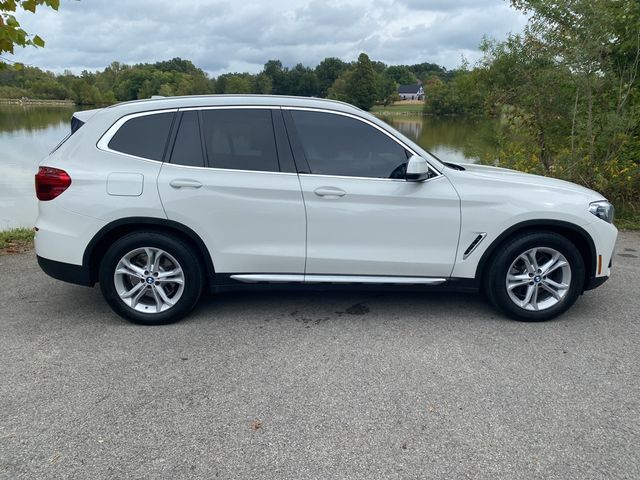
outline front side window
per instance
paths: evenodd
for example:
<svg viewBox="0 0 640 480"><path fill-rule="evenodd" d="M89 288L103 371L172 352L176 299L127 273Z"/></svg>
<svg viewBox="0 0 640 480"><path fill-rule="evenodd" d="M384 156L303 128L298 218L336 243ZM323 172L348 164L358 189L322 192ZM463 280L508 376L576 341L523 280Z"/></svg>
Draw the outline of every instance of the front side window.
<svg viewBox="0 0 640 480"><path fill-rule="evenodd" d="M308 163L312 174L361 177L405 179L408 156L404 148L379 130L361 121L341 115L318 112L292 110L291 114Z"/></svg>
<svg viewBox="0 0 640 480"><path fill-rule="evenodd" d="M126 121L117 131L110 140L108 144L109 149L123 153L154 160L162 160L168 139L169 133L175 112L166 112L168 113L150 114L132 118Z"/></svg>
<svg viewBox="0 0 640 480"><path fill-rule="evenodd" d="M271 113L270 109L213 109L201 111L202 125L209 166L215 168L279 172L279 166Z"/></svg>

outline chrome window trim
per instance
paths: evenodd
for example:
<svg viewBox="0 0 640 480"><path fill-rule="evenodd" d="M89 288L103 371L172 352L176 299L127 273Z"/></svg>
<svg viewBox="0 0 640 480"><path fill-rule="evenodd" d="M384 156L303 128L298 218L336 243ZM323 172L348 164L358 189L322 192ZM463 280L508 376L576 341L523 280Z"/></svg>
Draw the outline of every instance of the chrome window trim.
<svg viewBox="0 0 640 480"><path fill-rule="evenodd" d="M435 180L439 179L443 177L443 175L438 175L421 181L411 182L406 181L408 180L402 179L383 178L375 177L361 177L341 175L315 174L301 173L297 175L301 177L330 178L342 179L361 180L377 181L392 182L397 182L405 184L413 183L414 184L423 184Z"/></svg>
<svg viewBox="0 0 640 480"><path fill-rule="evenodd" d="M162 160L156 160L138 156L112 149L108 145L109 143L117 131L128 121L135 118L165 113L175 113L179 110L176 107L171 109L167 109L139 112L125 115L121 117L101 136L96 145L99 150L126 156L131 158L143 160L156 163L163 163Z"/></svg>
<svg viewBox="0 0 640 480"><path fill-rule="evenodd" d="M203 167L174 164L170 162L163 162L163 167L167 166L188 169L204 170L209 171L236 172L246 173L267 174L288 175L297 176L297 173L289 172L280 172L270 171L254 170L234 169L211 167Z"/></svg>
<svg viewBox="0 0 640 480"><path fill-rule="evenodd" d="M214 105L212 106L188 107L179 107L178 110L181 111L207 110L222 109L265 109L278 110L282 108L277 105Z"/></svg>
<svg viewBox="0 0 640 480"><path fill-rule="evenodd" d="M287 106L281 106L282 111L283 110L308 111L339 115L352 118L362 122L376 129L387 136L412 154L424 158L420 155L405 143L383 128L367 119L360 116L345 112L334 110L320 108ZM429 169L436 175L427 180L430 180L443 175L431 164L430 159L424 159L427 161ZM332 177L353 178L357 178L378 179L378 177L351 177L336 175L327 175ZM381 180L393 180L406 181L399 179L387 179L381 178ZM310 175L315 175L328 176L322 174L307 174Z"/></svg>
<svg viewBox="0 0 640 480"><path fill-rule="evenodd" d="M119 118L102 136L98 141L96 145L99 150L149 162L167 164L176 167L198 169L227 171L231 172L273 174L298 175L332 178L361 179L383 181L406 182L406 180L374 177L365 177L319 174L305 173L300 174L288 172L281 172L254 170L229 169L210 167L201 167L180 165L130 154L109 148L108 144L119 129L130 119L151 115L164 113L221 109L268 109L308 111L340 115L360 121L378 130L407 150L412 154L420 156L413 149L389 132L369 120L350 113L321 108L272 105L217 105L215 106L181 107L132 113ZM430 171L435 175L424 181L414 183L424 183L444 176L426 158Z"/></svg>

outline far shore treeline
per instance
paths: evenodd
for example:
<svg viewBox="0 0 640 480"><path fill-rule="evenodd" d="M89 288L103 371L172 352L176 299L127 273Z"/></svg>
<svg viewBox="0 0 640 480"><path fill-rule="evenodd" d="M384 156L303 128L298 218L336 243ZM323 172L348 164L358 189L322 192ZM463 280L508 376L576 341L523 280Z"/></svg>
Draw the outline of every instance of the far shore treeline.
<svg viewBox="0 0 640 480"><path fill-rule="evenodd" d="M455 74L438 65L429 63L389 66L381 62L371 61L366 54L361 54L356 62L345 62L337 58L326 58L313 68L299 64L291 68L285 67L280 60L269 60L259 74L231 73L212 78L190 61L178 58L160 62L131 65L114 62L103 70L94 72L84 71L77 76L68 71L58 75L34 67L6 68L0 70L0 98L23 98L56 100L69 99L80 105L100 105L145 98L155 95L165 96L203 94L269 94L328 97L345 101L367 110L377 103L386 105L397 98L397 88L399 84L415 84L434 77L445 82Z"/></svg>
<svg viewBox="0 0 640 480"><path fill-rule="evenodd" d="M79 104L106 104L158 95L180 95L210 93L265 93L325 97L346 101L366 110L378 104L377 110L395 101L398 84L423 83L425 92L424 113L436 115L461 115L499 119L492 137L498 158L485 158L483 162L533 173L566 179L597 190L614 202L622 225L640 228L640 0L511 0L511 6L527 13L530 21L522 34L511 34L503 41L484 39L481 45L482 57L475 65L462 64L457 70L448 70L435 64L389 65L370 59L364 52L353 63L327 57L314 67L299 64L289 68L277 60L269 60L259 74L231 73L212 78L189 61L180 59L130 66L115 62L100 72L65 73L58 75L32 67L0 67L0 98L16 98L71 99Z"/></svg>

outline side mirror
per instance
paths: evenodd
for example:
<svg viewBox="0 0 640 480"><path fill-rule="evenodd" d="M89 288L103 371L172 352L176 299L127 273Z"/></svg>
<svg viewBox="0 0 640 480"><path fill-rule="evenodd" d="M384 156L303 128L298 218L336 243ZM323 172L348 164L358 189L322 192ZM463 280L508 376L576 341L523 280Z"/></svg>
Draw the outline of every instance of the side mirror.
<svg viewBox="0 0 640 480"><path fill-rule="evenodd" d="M409 159L407 164L406 173L405 177L406 181L417 182L426 180L429 176L429 169L427 161L423 158L416 155L412 155Z"/></svg>

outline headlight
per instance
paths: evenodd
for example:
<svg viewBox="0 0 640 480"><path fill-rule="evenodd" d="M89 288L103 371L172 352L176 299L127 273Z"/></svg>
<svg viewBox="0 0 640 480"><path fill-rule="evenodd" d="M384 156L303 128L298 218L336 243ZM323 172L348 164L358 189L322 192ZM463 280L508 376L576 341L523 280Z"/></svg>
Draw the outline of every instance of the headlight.
<svg viewBox="0 0 640 480"><path fill-rule="evenodd" d="M593 202L589 204L589 212L601 219L609 223L613 223L615 209L613 205L609 202L605 200Z"/></svg>

